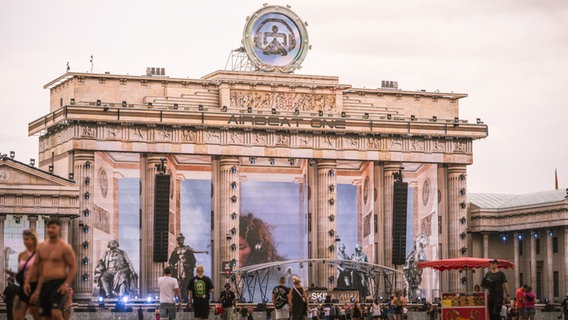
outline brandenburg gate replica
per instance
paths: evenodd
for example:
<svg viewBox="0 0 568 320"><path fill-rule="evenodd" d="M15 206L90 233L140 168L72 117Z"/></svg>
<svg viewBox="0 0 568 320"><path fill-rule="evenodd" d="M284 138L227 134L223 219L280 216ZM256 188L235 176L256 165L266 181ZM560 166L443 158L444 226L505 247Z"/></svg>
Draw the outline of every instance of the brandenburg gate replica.
<svg viewBox="0 0 568 320"><path fill-rule="evenodd" d="M460 118L459 102L467 94L404 90L394 81L378 81L380 88L355 88L330 75L304 75L295 73L310 49L305 23L287 7L265 6L249 17L243 32L242 47L235 53L246 61L241 69L216 71L197 79L168 77L163 68L149 68L144 76L68 72L45 85L50 91L49 113L29 124L29 135L39 136L39 168L74 182L78 191L78 210L69 222L67 239L76 250L79 268L73 287L77 299L91 299L101 294L100 276L105 251L117 247L127 254L131 269L123 292L142 297L158 295L157 280L180 247L189 250L197 263L203 265L219 291L239 269L253 271L251 266L289 260L289 266L278 267L276 273L300 275L304 285L332 288L340 281L339 264L326 264L345 250L348 257L403 274L411 266L410 261L468 256L466 201L467 167L473 160L473 141L488 136L488 127L478 119L474 124ZM418 286L430 300L441 290L467 290L460 273L423 270ZM389 295L387 280L379 280L379 294ZM403 188L401 201L395 187L398 182ZM194 273L189 261L187 270L178 273ZM402 276L392 281L402 283ZM365 276L375 277L370 270Z"/></svg>

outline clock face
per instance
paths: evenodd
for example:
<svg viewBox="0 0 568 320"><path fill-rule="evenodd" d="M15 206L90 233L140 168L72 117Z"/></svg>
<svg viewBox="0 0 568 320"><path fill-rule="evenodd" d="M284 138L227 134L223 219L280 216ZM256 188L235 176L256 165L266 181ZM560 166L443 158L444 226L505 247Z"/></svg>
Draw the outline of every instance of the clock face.
<svg viewBox="0 0 568 320"><path fill-rule="evenodd" d="M422 191L422 197L423 205L425 206L428 204L430 195L430 179L428 178L423 182Z"/></svg>
<svg viewBox="0 0 568 320"><path fill-rule="evenodd" d="M108 179L107 174L105 169L101 168L99 171L99 180L100 190L103 197L105 199L108 193Z"/></svg>
<svg viewBox="0 0 568 320"><path fill-rule="evenodd" d="M257 11L247 20L243 34L243 43L246 53L253 64L259 69L265 71L270 71L291 72L298 68L305 57L309 46L307 33L303 23L296 14L287 8L279 6L267 6Z"/></svg>

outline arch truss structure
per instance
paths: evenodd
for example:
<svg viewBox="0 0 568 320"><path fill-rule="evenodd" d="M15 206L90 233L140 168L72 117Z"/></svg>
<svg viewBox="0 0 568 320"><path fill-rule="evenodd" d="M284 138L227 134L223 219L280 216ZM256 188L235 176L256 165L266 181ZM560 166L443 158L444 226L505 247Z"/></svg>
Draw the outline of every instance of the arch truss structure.
<svg viewBox="0 0 568 320"><path fill-rule="evenodd" d="M350 260L336 259L319 259L309 259L291 260L270 262L252 265L233 270L230 280L242 302L266 302L271 301L272 287L275 283L270 281L280 275L283 267L288 267L291 265L297 265L299 269L308 268L308 274L311 269L323 265L333 266L337 268L342 268L361 275L364 283L363 292L361 288L354 285L347 287L342 287L336 286L336 276L331 276L329 280L329 286L325 288L328 292L337 289L345 289L358 290L362 293L358 296L362 299L370 295L373 297L389 296L399 289L403 289L404 278L404 274L400 271L380 265L364 262ZM319 286L316 290L323 290Z"/></svg>

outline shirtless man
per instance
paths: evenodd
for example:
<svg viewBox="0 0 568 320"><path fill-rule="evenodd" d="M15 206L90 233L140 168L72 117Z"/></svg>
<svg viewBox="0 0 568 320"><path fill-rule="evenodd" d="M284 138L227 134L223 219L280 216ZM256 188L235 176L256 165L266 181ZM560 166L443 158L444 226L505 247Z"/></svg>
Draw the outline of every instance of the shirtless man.
<svg viewBox="0 0 568 320"><path fill-rule="evenodd" d="M37 288L31 295L30 302L35 303L39 301L40 305L40 316L44 317L48 319L63 320L63 310L67 300L66 295L69 289L70 284L77 271L76 258L75 254L71 246L60 238L61 226L61 221L57 218L52 218L47 222L46 229L49 238L38 246L36 257L33 266L33 270L39 270L40 275ZM30 284L26 281L23 288L25 293L30 295L31 291Z"/></svg>

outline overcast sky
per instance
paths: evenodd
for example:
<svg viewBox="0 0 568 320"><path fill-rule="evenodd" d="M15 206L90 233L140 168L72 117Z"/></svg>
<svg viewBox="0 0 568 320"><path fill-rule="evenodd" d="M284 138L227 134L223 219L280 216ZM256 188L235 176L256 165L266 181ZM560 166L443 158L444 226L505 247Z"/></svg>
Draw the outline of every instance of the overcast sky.
<svg viewBox="0 0 568 320"><path fill-rule="evenodd" d="M568 187L568 110L566 93L568 89L568 2L564 0L489 0L459 1L455 0L369 1L292 0L268 3L272 5L289 5L308 25L308 33L312 48L298 73L337 76L341 82L355 87L378 88L382 80L396 80L402 90L451 91L470 95L460 101L460 118L472 121L479 117L489 126L489 138L474 142L474 164L468 167L469 192L527 193L554 189L554 168L558 168L560 187ZM41 87L64 73L68 61L72 71L83 72L90 70L90 55L94 55L94 71L104 73L142 75L148 66L165 67L167 76L198 78L216 70L224 69L231 50L239 47L246 17L262 7L262 1L203 1L199 0L173 1L85 1L71 0L31 1L1 0L0 5L0 71L1 117L0 152L16 151L16 159L25 162L37 157L38 136L27 137L27 124L49 112L49 91Z"/></svg>

